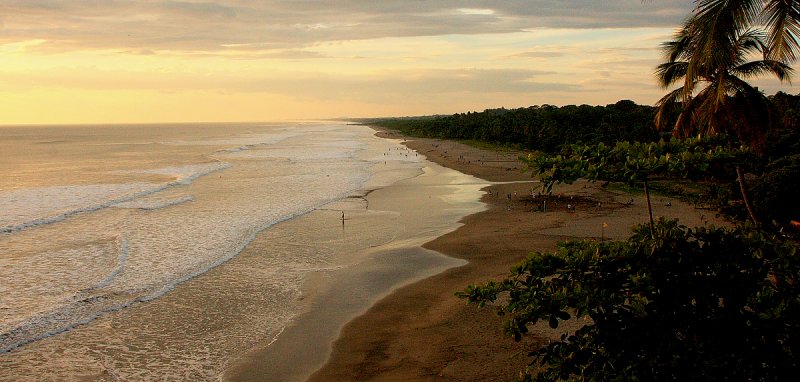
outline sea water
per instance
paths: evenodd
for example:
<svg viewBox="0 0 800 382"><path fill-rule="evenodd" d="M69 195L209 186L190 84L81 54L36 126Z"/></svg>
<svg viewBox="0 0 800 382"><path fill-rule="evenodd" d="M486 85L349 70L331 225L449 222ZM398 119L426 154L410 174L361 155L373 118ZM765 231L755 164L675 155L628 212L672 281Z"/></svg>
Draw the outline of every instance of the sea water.
<svg viewBox="0 0 800 382"><path fill-rule="evenodd" d="M297 123L289 124L232 124L0 127L0 376L0 380L78 379L217 379L234 353L246 351L253 343L278 336L296 312L303 278L307 273L345 265L333 256L391 241L396 233L386 227L376 230L380 216L365 216L360 238L342 238L340 232L320 227L314 238L304 237L304 230L314 231L317 220L289 233L270 228L281 222L340 203L332 213L337 219L342 202L364 203L364 192L421 174L424 160L396 142L375 138L370 128L333 123ZM181 284L205 274L239 255L257 237L262 238L253 261L234 264L216 274L215 283L200 286L190 294L169 293ZM225 314L215 317L208 305L223 306ZM154 300L175 308L152 308ZM180 339L164 338L165 333L180 333Z"/></svg>

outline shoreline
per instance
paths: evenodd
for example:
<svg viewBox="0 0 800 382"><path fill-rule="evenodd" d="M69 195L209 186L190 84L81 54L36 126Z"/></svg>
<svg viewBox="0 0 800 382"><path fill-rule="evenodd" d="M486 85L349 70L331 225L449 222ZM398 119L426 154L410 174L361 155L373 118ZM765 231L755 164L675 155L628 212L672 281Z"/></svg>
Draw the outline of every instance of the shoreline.
<svg viewBox="0 0 800 382"><path fill-rule="evenodd" d="M331 346L343 326L397 289L463 264L464 261L421 247L424 243L458 228L460 218L485 208L483 204L477 201L480 190L487 184L477 179L429 161L418 175L387 185L379 185L357 196L365 202L354 205L350 199L334 203L318 210L339 222L340 209L346 213L348 223L341 226L343 236L352 231L355 239L365 234L364 226L390 225L394 235L387 241L372 244L351 254L343 254L347 259L342 267L309 274L301 286L300 311L282 331L273 338L267 338L235 359L226 369L221 378L228 381L303 381L324 364L330 355ZM282 229L309 228L302 219L285 223Z"/></svg>
<svg viewBox="0 0 800 382"><path fill-rule="evenodd" d="M618 222L645 221L641 197L631 207L619 202L621 195L581 183L556 189L566 200L548 202L548 213L535 212L536 202L529 197L538 186L520 168L516 152L480 150L450 140L412 140L401 146L402 136L390 132L378 133L365 127L362 135L372 141L364 158L386 158L373 164L375 173L361 190L259 232L245 248L229 261L183 283L160 298L97 317L94 321L2 355L0 380L141 380L154 378L208 380L304 380L321 367L312 380L510 380L526 363L523 346L502 335L501 320L491 311L469 307L452 295L467 285L502 276L532 249L545 248L564 238L597 236L597 228L612 214ZM193 183L197 193L215 191L219 177L206 177ZM605 230L606 237L626 237L630 224L614 224ZM655 213L683 211L679 202L668 210L657 205ZM401 163L426 158L419 168L409 168ZM592 210L591 198L604 201L602 210ZM576 213L568 213L565 207L568 200L579 207ZM537 328L536 342L551 334Z"/></svg>
<svg viewBox="0 0 800 382"><path fill-rule="evenodd" d="M366 312L346 324L333 345L333 352L325 365L311 376L310 381L395 380L507 381L513 379L528 364L527 353L532 345L557 335L545 325L535 327L523 342L516 342L502 332L502 319L490 308L481 309L467 305L453 294L469 285L503 277L531 251L546 251L554 248L557 242L567 239L627 238L633 224L645 222L644 197L606 191L599 184L582 182L555 186L553 194L564 196L551 202L546 213L538 211L538 205L530 196L539 186L530 183L530 174L521 174L521 163L516 160L518 152L498 152L480 149L449 140L407 138L394 131L375 128L377 136L404 139L404 144L433 162L495 183L483 189L481 201L487 204L488 209L463 218L461 228L426 243L422 247L468 262L462 266L451 269L398 289L376 303ZM715 220L685 203L665 197L655 197L654 215L680 218L684 225L702 225ZM567 211L566 203L575 205L577 211ZM582 324L574 321L571 327L576 328ZM600 229L605 222L609 228Z"/></svg>
<svg viewBox="0 0 800 382"><path fill-rule="evenodd" d="M372 129L361 127L358 136L370 141L358 154L372 165L371 176L362 187L309 212L285 220L262 231L231 260L183 283L160 298L100 316L90 323L27 345L1 357L0 380L146 380L150 379L219 380L235 372L237 362L255 349L270 348L279 350L274 358L257 358L255 365L245 365L258 380L303 380L328 359L327 349L337 336L341 326L397 287L459 265L461 261L421 248L422 244L458 227L460 218L485 207L477 201L482 183L471 177L426 161L416 166L413 153L397 143L375 138ZM197 179L193 186L206 190L219 183L218 176ZM288 377L269 378L264 370ZM392 155L377 161L388 148ZM346 227L341 220L342 210L347 214ZM428 195L420 204L418 195Z"/></svg>

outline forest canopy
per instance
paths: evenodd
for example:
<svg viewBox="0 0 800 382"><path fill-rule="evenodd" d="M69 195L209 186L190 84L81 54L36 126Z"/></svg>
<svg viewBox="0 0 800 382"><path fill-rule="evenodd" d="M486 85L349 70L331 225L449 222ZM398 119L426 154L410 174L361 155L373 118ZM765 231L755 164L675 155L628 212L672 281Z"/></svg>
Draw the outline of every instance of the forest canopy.
<svg viewBox="0 0 800 382"><path fill-rule="evenodd" d="M647 105L641 105L629 100L622 100L605 106L577 105L555 106L546 104L514 109L497 108L476 112L459 113L446 116L432 116L368 119L359 121L369 124L399 130L409 136L481 141L510 146L525 150L556 153L566 144L592 144L603 143L610 144L622 140L644 142L655 141L671 133L657 131L654 122L657 108ZM782 135L787 130L796 131L800 125L800 97L779 92L769 97L773 124L770 131ZM676 120L679 110L670 118Z"/></svg>

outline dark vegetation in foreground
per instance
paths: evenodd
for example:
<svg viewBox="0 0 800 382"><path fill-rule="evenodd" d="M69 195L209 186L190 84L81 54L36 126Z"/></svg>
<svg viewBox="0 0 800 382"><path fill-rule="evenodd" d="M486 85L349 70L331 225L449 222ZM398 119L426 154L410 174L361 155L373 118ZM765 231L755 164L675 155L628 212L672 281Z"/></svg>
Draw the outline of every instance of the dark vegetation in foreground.
<svg viewBox="0 0 800 382"><path fill-rule="evenodd" d="M562 243L553 253L533 253L504 279L470 286L456 295L478 306L492 306L506 319L506 332L517 339L528 334L531 326L541 321L556 329L564 319L589 318L587 325L544 346L530 349L531 366L519 374L522 381L603 381L726 380L769 381L794 380L800 371L800 258L794 220L800 220L800 104L800 97L779 93L769 98L770 122L763 144L757 151L736 135L709 135L680 141L652 128L655 109L625 101L603 107L579 106L546 106L435 117L393 119L366 122L402 131L406 135L477 141L532 151L523 161L549 187L555 183L584 179L616 182L632 188L650 184L650 188L695 199L700 203L726 211L737 228L686 228L676 221L660 220L639 226L628 240L615 242L573 241ZM743 191L751 196L756 220L744 210L736 173L743 167L747 180Z"/></svg>
<svg viewBox="0 0 800 382"><path fill-rule="evenodd" d="M687 229L672 221L660 220L653 230L641 225L627 241L601 243L584 241L562 243L553 253L533 253L504 280L467 288L460 296L480 305L495 304L499 296L506 296L505 302L494 305L498 313L508 316L506 331L517 338L526 334L530 325L543 321L555 329L563 319L589 317L591 323L541 348L530 351L537 367L522 375L523 380L707 381L712 380L763 381L795 380L799 369L797 353L800 348L800 285L797 281L800 265L796 244L776 233L744 227L731 230L714 228Z"/></svg>
<svg viewBox="0 0 800 382"><path fill-rule="evenodd" d="M556 183L587 179L643 186L650 220L624 242L573 241L561 244L554 253L533 253L504 279L467 287L459 296L478 306L491 305L506 318L506 332L518 339L529 332L530 326L543 321L553 328L574 317L589 319L582 327L546 345L530 348L531 366L520 373L520 379L542 381L706 381L710 380L763 381L797 380L800 369L800 254L798 248L800 209L800 97L779 93L769 98L747 81L763 75L787 82L794 72L790 64L799 58L800 0L706 0L694 2L695 8L671 39L661 44L664 62L656 68L656 80L665 89L673 88L652 108L623 101L603 107L579 106L544 106L513 110L493 110L428 119L383 121L378 123L417 136L491 141L533 151L522 160L548 190ZM649 207L651 186L660 179L668 184L699 185L701 196L729 212L735 228L686 228L676 221L654 220ZM667 130L660 135L654 126Z"/></svg>

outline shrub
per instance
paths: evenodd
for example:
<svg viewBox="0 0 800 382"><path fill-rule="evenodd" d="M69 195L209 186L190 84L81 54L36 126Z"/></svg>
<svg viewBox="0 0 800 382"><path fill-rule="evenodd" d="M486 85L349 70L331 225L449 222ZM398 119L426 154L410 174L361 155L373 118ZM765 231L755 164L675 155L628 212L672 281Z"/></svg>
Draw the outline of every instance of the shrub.
<svg viewBox="0 0 800 382"><path fill-rule="evenodd" d="M661 219L652 232L645 226L637 227L629 240L618 242L573 241L560 244L555 253L533 253L504 280L466 288L459 296L481 306L497 302L500 295L508 295L496 306L499 314L507 315L506 328L517 340L528 332L530 326L544 319L554 329L563 320L573 317L590 317L590 323L550 344L531 351L533 371L522 379L540 381L563 380L591 381L600 380L640 381L777 380L798 375L800 354L800 265L794 244L778 236L751 228L722 229L716 228L687 229L676 222Z"/></svg>

